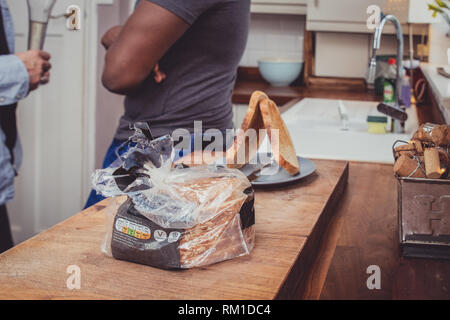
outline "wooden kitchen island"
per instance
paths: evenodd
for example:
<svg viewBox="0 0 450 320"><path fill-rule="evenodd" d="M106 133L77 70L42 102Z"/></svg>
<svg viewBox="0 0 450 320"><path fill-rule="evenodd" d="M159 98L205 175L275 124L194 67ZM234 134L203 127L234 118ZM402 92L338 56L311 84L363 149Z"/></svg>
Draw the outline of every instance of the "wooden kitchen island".
<svg viewBox="0 0 450 320"><path fill-rule="evenodd" d="M257 190L255 196L256 228L256 245L250 255L204 267L181 271L169 271L112 259L101 252L101 246L105 233L105 212L107 200L86 210L0 255L0 299L288 299L303 298L308 288L324 282L310 283L313 265L321 253L321 241L336 207L346 187L348 176L348 162L315 160L317 168L316 173L297 184L279 189ZM71 277L69 266L78 266L81 273L80 289L67 289L67 280Z"/></svg>

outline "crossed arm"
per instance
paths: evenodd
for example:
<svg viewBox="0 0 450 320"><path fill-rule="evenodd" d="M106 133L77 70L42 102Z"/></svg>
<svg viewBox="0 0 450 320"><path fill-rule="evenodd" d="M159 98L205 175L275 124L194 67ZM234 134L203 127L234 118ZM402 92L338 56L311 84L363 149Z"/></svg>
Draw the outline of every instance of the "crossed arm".
<svg viewBox="0 0 450 320"><path fill-rule="evenodd" d="M188 23L169 11L148 1L142 1L121 29L116 33L119 33L116 40L112 42L108 49L105 60L105 65L102 78L103 85L110 91L116 93L126 95L131 93L138 88L141 83L151 74L158 62L172 45L180 38L189 27ZM108 39L103 39L104 43Z"/></svg>

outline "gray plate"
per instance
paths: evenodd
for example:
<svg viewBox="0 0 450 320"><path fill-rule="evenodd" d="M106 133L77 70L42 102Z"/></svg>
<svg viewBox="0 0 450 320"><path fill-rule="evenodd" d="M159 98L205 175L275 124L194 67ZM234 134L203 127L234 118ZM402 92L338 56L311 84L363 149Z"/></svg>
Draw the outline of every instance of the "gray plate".
<svg viewBox="0 0 450 320"><path fill-rule="evenodd" d="M294 183L303 179L309 176L315 172L316 168L314 162L308 159L297 156L300 166L300 173L294 176L292 176L284 169L280 166L275 174L271 175L263 175L264 171L267 170L267 167L260 172L255 174L257 178L251 182L254 187L270 187L281 186ZM248 176L258 168L258 164L248 164L240 169L242 172Z"/></svg>

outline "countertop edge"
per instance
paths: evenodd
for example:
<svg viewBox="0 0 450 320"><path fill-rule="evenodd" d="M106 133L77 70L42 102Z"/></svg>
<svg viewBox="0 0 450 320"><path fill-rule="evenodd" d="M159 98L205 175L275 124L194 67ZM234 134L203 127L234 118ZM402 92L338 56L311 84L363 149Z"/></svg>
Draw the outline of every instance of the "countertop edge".
<svg viewBox="0 0 450 320"><path fill-rule="evenodd" d="M420 68L425 78L430 86L432 93L435 98L440 110L444 117L446 122L450 124L450 95L443 94L442 90L445 90L438 85L437 81L445 81L444 77L438 74L436 69L440 66L436 64L425 63L421 63ZM450 79L447 79L448 84L450 87Z"/></svg>

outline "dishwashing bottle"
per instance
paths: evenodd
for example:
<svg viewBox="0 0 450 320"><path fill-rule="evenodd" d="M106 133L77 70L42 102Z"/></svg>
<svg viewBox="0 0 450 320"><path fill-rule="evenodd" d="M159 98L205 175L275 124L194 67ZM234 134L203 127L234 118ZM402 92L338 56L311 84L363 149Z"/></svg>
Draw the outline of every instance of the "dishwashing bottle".
<svg viewBox="0 0 450 320"><path fill-rule="evenodd" d="M384 82L384 90L383 99L384 103L395 103L396 87L396 77L397 73L396 68L396 60L392 58L391 57L388 61L388 67L384 76L385 81Z"/></svg>
<svg viewBox="0 0 450 320"><path fill-rule="evenodd" d="M403 78L402 76L401 100L403 104L402 105L406 108L410 108L411 104L411 93L410 78L404 73Z"/></svg>

